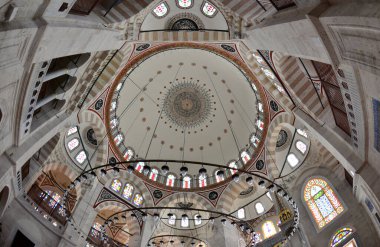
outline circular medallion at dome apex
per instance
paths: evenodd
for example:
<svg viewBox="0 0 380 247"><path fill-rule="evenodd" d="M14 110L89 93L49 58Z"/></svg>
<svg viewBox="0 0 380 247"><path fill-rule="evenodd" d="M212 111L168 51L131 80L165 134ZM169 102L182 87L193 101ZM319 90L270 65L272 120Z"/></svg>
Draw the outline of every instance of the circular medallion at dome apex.
<svg viewBox="0 0 380 247"><path fill-rule="evenodd" d="M186 42L180 43L155 46L134 57L122 70L111 87L106 102L105 122L110 144L119 160L125 159L127 147L132 147L135 151L132 159L150 159L185 160L223 165L227 166L227 160L237 160L238 169L250 164L251 157L257 157L257 152L263 148L262 137L266 136L267 127L269 119L268 112L268 105L262 88L243 61L233 56L219 45L218 47ZM209 172L206 187L216 183L224 184L230 180L231 173L229 169L225 169L225 179L217 181L211 167L206 167ZM189 189L198 188L199 184L197 176L200 166L196 165L188 165L188 174L194 178ZM180 164L170 164L170 174L174 174L176 178L173 189L182 185L180 177ZM135 171L136 175L153 184L161 183L163 188L167 186L158 168L159 180L151 181L147 175ZM250 155L244 163L240 161L240 151L246 149ZM253 132L256 136L254 143L251 138ZM151 163L150 167L163 165Z"/></svg>
<svg viewBox="0 0 380 247"><path fill-rule="evenodd" d="M163 111L168 119L175 125L181 128L192 128L202 124L210 117L211 113L211 103L209 94L205 88L195 83L183 82L178 84L171 87L166 94L163 105Z"/></svg>

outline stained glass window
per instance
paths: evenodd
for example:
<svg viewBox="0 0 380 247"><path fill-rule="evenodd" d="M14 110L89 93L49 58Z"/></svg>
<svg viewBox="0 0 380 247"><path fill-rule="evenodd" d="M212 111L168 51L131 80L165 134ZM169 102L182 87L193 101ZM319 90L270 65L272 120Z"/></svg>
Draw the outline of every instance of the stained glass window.
<svg viewBox="0 0 380 247"><path fill-rule="evenodd" d="M256 147L258 146L260 140L257 136L253 135L252 135L250 139L252 145Z"/></svg>
<svg viewBox="0 0 380 247"><path fill-rule="evenodd" d="M287 157L287 161L291 167L294 167L298 165L299 161L299 159L292 153L290 153Z"/></svg>
<svg viewBox="0 0 380 247"><path fill-rule="evenodd" d="M164 2L158 5L154 8L153 12L157 17L161 17L165 16L168 12L168 7L166 3Z"/></svg>
<svg viewBox="0 0 380 247"><path fill-rule="evenodd" d="M114 179L111 184L111 189L115 191L116 192L120 192L122 184L120 180L116 179Z"/></svg>
<svg viewBox="0 0 380 247"><path fill-rule="evenodd" d="M194 224L197 226L201 224L202 223L202 219L199 214L196 214L194 217Z"/></svg>
<svg viewBox="0 0 380 247"><path fill-rule="evenodd" d="M67 136L69 136L77 132L78 128L77 130L77 127L73 127L69 129L67 133Z"/></svg>
<svg viewBox="0 0 380 247"><path fill-rule="evenodd" d="M239 219L244 219L245 217L245 212L244 208L242 208L237 211L237 215Z"/></svg>
<svg viewBox="0 0 380 247"><path fill-rule="evenodd" d="M188 216L182 216L181 219L181 227L189 227L189 220Z"/></svg>
<svg viewBox="0 0 380 247"><path fill-rule="evenodd" d="M353 230L350 228L341 228L335 233L330 242L330 247L334 247L338 245L349 236L353 233ZM353 246L355 246L354 244Z"/></svg>
<svg viewBox="0 0 380 247"><path fill-rule="evenodd" d="M79 141L76 137L75 139L73 139L67 143L67 145L70 151L71 151L78 147L79 145Z"/></svg>
<svg viewBox="0 0 380 247"><path fill-rule="evenodd" d="M211 17L215 15L217 10L213 5L206 1L205 1L203 5L203 6L202 10L205 15Z"/></svg>
<svg viewBox="0 0 380 247"><path fill-rule="evenodd" d="M266 239L276 234L277 232L275 227L272 221L266 221L262 226L262 230L264 237L264 239Z"/></svg>
<svg viewBox="0 0 380 247"><path fill-rule="evenodd" d="M306 138L308 138L308 137L307 133L303 130L299 129L297 129L297 133L302 136Z"/></svg>
<svg viewBox="0 0 380 247"><path fill-rule="evenodd" d="M116 101L112 101L111 104L111 111L115 110L117 106L117 102Z"/></svg>
<svg viewBox="0 0 380 247"><path fill-rule="evenodd" d="M190 188L191 178L192 177L186 176L183 178L182 185L182 187L188 189Z"/></svg>
<svg viewBox="0 0 380 247"><path fill-rule="evenodd" d="M297 150L299 150L302 154L306 154L305 153L307 149L307 146L304 142L300 141L298 141L297 140L296 145Z"/></svg>
<svg viewBox="0 0 380 247"><path fill-rule="evenodd" d="M235 161L231 161L228 165L228 167L233 168L237 168L236 162ZM237 171L238 170L230 169L229 170L230 174L232 175L236 173ZM244 161L243 157L242 158Z"/></svg>
<svg viewBox="0 0 380 247"><path fill-rule="evenodd" d="M92 228L91 229L90 234L92 237L99 238L100 236L101 228L101 224L100 224L96 222L95 222Z"/></svg>
<svg viewBox="0 0 380 247"><path fill-rule="evenodd" d="M45 193L41 193L40 197L44 197L43 200L45 200L49 198L50 198L49 202L48 203L51 208L55 208L56 204L60 202L61 198L61 197L58 193L48 190L49 191L45 191Z"/></svg>
<svg viewBox="0 0 380 247"><path fill-rule="evenodd" d="M323 228L340 214L344 211L344 207L335 194L333 190L324 179L318 178L313 178L308 181L305 187L304 192L304 199L308 207L311 212L316 223L319 229Z"/></svg>
<svg viewBox="0 0 380 247"><path fill-rule="evenodd" d="M145 165L145 163L143 162L138 162L135 167L135 170L141 173L142 173L143 169Z"/></svg>
<svg viewBox="0 0 380 247"><path fill-rule="evenodd" d="M116 127L117 127L118 123L118 119L117 118L113 118L110 122L110 124L112 129Z"/></svg>
<svg viewBox="0 0 380 247"><path fill-rule="evenodd" d="M246 164L247 164L247 162L251 159L249 154L247 153L249 152L243 151L242 151L240 155L241 158L243 163Z"/></svg>
<svg viewBox="0 0 380 247"><path fill-rule="evenodd" d="M79 164L83 164L87 157L85 152L83 150L81 151L77 154L77 155L75 159L76 159Z"/></svg>
<svg viewBox="0 0 380 247"><path fill-rule="evenodd" d="M261 130L263 130L264 126L264 122L260 120L257 120L256 122L256 126Z"/></svg>
<svg viewBox="0 0 380 247"><path fill-rule="evenodd" d="M167 176L167 178L166 185L172 187L174 186L175 179L176 179L174 175L170 174Z"/></svg>
<svg viewBox="0 0 380 247"><path fill-rule="evenodd" d="M263 204L259 202L255 204L255 208L258 215L259 214L263 213L265 209L264 208Z"/></svg>
<svg viewBox="0 0 380 247"><path fill-rule="evenodd" d="M134 188L131 184L127 183L124 188L123 193L123 197L128 200L130 200L132 196Z"/></svg>
<svg viewBox="0 0 380 247"><path fill-rule="evenodd" d="M192 6L192 0L177 0L178 5L182 8L188 8Z"/></svg>
<svg viewBox="0 0 380 247"><path fill-rule="evenodd" d="M158 177L158 173L159 173L157 169L153 168L150 173L149 178L150 179L154 181L156 181Z"/></svg>
<svg viewBox="0 0 380 247"><path fill-rule="evenodd" d="M203 187L207 186L207 174L200 174L199 177L199 187Z"/></svg>
<svg viewBox="0 0 380 247"><path fill-rule="evenodd" d="M114 140L116 145L120 145L122 142L124 138L122 134L119 134L115 136Z"/></svg>
<svg viewBox="0 0 380 247"><path fill-rule="evenodd" d="M133 202L135 205L140 207L141 206L143 202L143 198L141 194L136 194L134 198Z"/></svg>
<svg viewBox="0 0 380 247"><path fill-rule="evenodd" d="M218 183L222 181L224 181L224 176L222 175L218 176L220 175L217 175L217 174L219 170L215 171L215 178L217 183Z"/></svg>
<svg viewBox="0 0 380 247"><path fill-rule="evenodd" d="M134 155L134 153L131 149L127 149L124 154L123 156L126 161L127 161L131 160Z"/></svg>
<svg viewBox="0 0 380 247"><path fill-rule="evenodd" d="M176 215L174 214L172 215L168 218L168 224L173 225L175 225L176 221Z"/></svg>

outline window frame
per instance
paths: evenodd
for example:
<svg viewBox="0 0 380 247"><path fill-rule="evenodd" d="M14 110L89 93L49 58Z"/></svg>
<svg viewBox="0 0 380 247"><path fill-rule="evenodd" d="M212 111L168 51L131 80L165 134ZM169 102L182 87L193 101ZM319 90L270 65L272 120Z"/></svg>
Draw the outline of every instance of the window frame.
<svg viewBox="0 0 380 247"><path fill-rule="evenodd" d="M162 1L164 2L161 2L154 6L154 8L153 8L151 13L152 13L153 16L159 19L163 18L169 14L170 10L170 8L166 1ZM157 15L155 11L155 9L159 6L163 4L166 7L167 11L161 16Z"/></svg>
<svg viewBox="0 0 380 247"><path fill-rule="evenodd" d="M210 1L205 0L201 5L201 8L200 9L202 14L207 17L210 18L212 18L216 16L218 12L219 12L217 7L212 3L208 2ZM206 4L208 4L215 8L215 12L211 15L209 15L204 12L204 8Z"/></svg>

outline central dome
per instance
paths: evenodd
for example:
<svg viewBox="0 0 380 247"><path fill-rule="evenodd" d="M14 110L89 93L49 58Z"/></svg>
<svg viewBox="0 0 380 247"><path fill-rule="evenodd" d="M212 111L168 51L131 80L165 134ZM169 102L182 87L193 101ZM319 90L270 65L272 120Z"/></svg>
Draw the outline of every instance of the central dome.
<svg viewBox="0 0 380 247"><path fill-rule="evenodd" d="M206 89L199 85L193 82L182 82L172 86L168 91L164 99L163 104L163 109L165 116L169 119L171 123L180 128L190 128L198 126L205 122L211 114L211 104L210 97Z"/></svg>

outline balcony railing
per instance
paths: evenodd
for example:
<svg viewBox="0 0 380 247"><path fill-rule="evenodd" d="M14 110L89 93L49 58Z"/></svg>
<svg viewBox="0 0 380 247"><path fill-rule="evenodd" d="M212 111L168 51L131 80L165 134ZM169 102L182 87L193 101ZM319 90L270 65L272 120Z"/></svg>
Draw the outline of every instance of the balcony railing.
<svg viewBox="0 0 380 247"><path fill-rule="evenodd" d="M36 204L38 207L44 211L58 222L63 225L67 224L66 223L66 217L64 214L64 210L62 207L62 205L57 202L44 191L36 185L33 185L32 187L27 194Z"/></svg>

